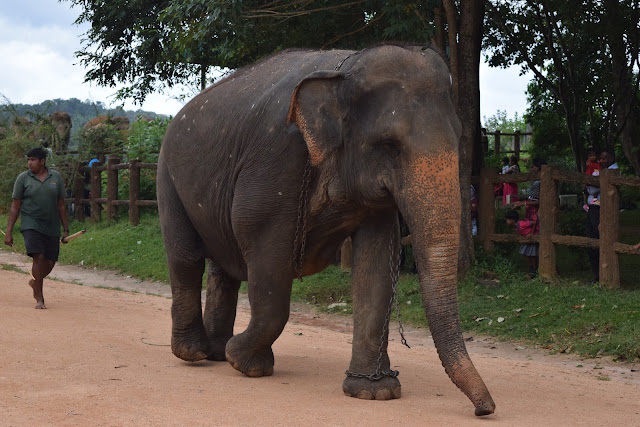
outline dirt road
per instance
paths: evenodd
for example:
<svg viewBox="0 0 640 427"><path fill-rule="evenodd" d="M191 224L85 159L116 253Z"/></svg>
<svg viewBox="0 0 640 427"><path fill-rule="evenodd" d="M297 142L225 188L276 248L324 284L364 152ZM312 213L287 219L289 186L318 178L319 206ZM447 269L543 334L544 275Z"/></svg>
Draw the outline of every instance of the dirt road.
<svg viewBox="0 0 640 427"><path fill-rule="evenodd" d="M225 362L186 363L172 356L170 349L170 303L168 285L144 283L111 273L58 265L51 274L66 281L45 281L46 310L35 310L25 274L13 271L0 271L0 424L13 426L32 425L224 425L261 426L282 425L379 426L390 425L553 425L625 426L640 425L640 367L636 365L608 365L602 360L581 361L567 357L545 356L537 350L523 349L517 344L496 343L487 338L467 342L473 360L492 393L498 409L494 415L480 419L473 416L473 406L445 375L427 331L418 330L408 333L411 350L401 346L395 334L389 348L392 363L401 373L402 399L391 401L364 401L345 397L340 387L351 355L351 325L348 318L317 315L299 306L273 349L277 360L273 377L246 378ZM248 308L245 300L239 306L237 331L248 325ZM0 264L24 265L22 259L0 250ZM92 286L107 286L156 294L124 292Z"/></svg>

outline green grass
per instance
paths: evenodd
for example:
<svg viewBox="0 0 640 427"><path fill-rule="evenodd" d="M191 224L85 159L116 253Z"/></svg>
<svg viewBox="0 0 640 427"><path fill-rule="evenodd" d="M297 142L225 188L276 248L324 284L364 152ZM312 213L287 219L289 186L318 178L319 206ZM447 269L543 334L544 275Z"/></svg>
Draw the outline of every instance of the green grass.
<svg viewBox="0 0 640 427"><path fill-rule="evenodd" d="M70 234L86 229L86 233L61 246L59 259L58 263L67 264L81 264L86 267L94 267L100 269L111 269L146 280L168 281L168 272L164 247L157 215L148 214L142 217L140 225L136 227L128 224L127 217L110 224L104 221L95 225L88 221L82 223L75 221L70 221ZM15 246L19 252L24 253L24 243L17 223L13 233ZM6 215L0 215L0 227L5 228L7 219ZM4 245L3 249L11 250Z"/></svg>
<svg viewBox="0 0 640 427"><path fill-rule="evenodd" d="M469 333L485 334L504 340L521 340L553 352L569 352L588 357L610 355L620 360L632 360L640 358L640 288L637 283L639 256L630 256L629 266L622 266L623 281L635 283L619 291L612 291L588 284L588 264L586 258L575 251L564 254L559 249L558 262L561 278L549 284L536 280L527 280L525 273L527 269L515 245L496 245L496 255L486 256L478 249L478 260L470 273L459 282L459 308L462 328ZM124 218L110 225L106 222L98 224L70 222L71 233L86 228L88 233L61 247L60 262L66 264L82 263L86 267L115 269L122 273L144 279L168 281L168 273L163 243L157 216L151 214L142 218L140 226L130 226ZM292 297L294 301L311 303L323 311L332 303L347 302L347 307L340 306L334 311L344 314L351 314L350 273L337 267L330 267L322 272L293 283ZM417 276L413 274L401 274L398 286L398 295L403 319L408 325L427 326ZM494 272L501 287L487 287L476 282L487 271ZM16 226L13 236L20 251L24 247ZM0 216L0 226L4 228L7 216ZM245 283L240 291L247 292Z"/></svg>

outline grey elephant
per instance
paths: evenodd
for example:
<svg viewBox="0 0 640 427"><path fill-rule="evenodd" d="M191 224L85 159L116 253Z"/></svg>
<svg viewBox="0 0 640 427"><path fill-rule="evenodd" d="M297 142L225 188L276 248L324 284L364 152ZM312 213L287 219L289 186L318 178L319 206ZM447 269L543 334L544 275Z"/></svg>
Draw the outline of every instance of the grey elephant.
<svg viewBox="0 0 640 427"><path fill-rule="evenodd" d="M160 220L167 254L172 293L172 352L183 360L227 360L236 369L251 377L272 375L274 364L272 345L288 322L292 279L317 273L334 261L337 249L349 235L353 240L352 283L354 323L352 358L342 387L345 394L358 398L383 400L400 397L400 383L387 355L386 311L392 296L400 244L398 212L402 214L411 230L426 313L437 350L447 374L475 405L475 415L493 414L496 405L468 356L459 325L456 281L461 202L459 182L458 149L461 126L452 103L449 69L436 51L383 46L360 51L286 51L238 71L199 94L180 111L168 127L159 157L157 185ZM252 319L244 332L233 335L240 281L247 280ZM209 264L204 315L200 298L206 260Z"/></svg>

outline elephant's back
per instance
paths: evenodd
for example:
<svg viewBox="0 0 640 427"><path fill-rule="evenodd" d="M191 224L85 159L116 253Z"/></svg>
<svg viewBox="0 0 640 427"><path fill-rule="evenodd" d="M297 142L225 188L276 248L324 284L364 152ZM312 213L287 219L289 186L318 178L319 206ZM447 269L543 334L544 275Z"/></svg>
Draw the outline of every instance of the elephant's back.
<svg viewBox="0 0 640 427"><path fill-rule="evenodd" d="M291 96L296 86L305 76L322 69L333 69L352 52L343 50L329 51L296 51L290 50L272 56L258 63L242 68L194 97L175 117L169 125L162 146L160 162L164 162L173 173L193 173L202 168L214 168L221 177L237 174L237 168L256 158L272 155L277 157L287 150L294 140L301 138L294 125L287 126L286 121Z"/></svg>

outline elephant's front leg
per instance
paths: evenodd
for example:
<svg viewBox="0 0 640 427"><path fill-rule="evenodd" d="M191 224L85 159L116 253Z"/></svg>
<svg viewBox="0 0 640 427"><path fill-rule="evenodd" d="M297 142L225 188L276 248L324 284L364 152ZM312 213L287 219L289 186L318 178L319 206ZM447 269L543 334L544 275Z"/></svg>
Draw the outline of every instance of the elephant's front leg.
<svg viewBox="0 0 640 427"><path fill-rule="evenodd" d="M246 331L232 337L226 344L226 358L234 368L248 376L253 377L268 376L273 374L274 358L271 346L281 333L289 317L291 285L292 285L290 262L289 258L274 256L273 247L259 254L255 253L255 261L247 262L248 272L248 292L251 309L251 319Z"/></svg>
<svg viewBox="0 0 640 427"><path fill-rule="evenodd" d="M240 281L231 278L219 267L215 265L212 261L208 261L206 301L204 316L204 325L209 341L209 345L210 351L208 356L208 360L225 361L225 348L228 341L233 335L233 330L235 321L238 298L238 292L240 285Z"/></svg>
<svg viewBox="0 0 640 427"><path fill-rule="evenodd" d="M385 327L386 317L392 295L392 267L396 267L400 249L399 238L399 228L397 214L393 213L364 224L353 237L353 256L352 279L353 309L354 326L352 356L347 377L343 383L343 390L346 395L363 399L387 400L401 397L401 386L397 377L390 376L390 361L387 353L388 331ZM363 376L382 373L381 379L373 380Z"/></svg>

